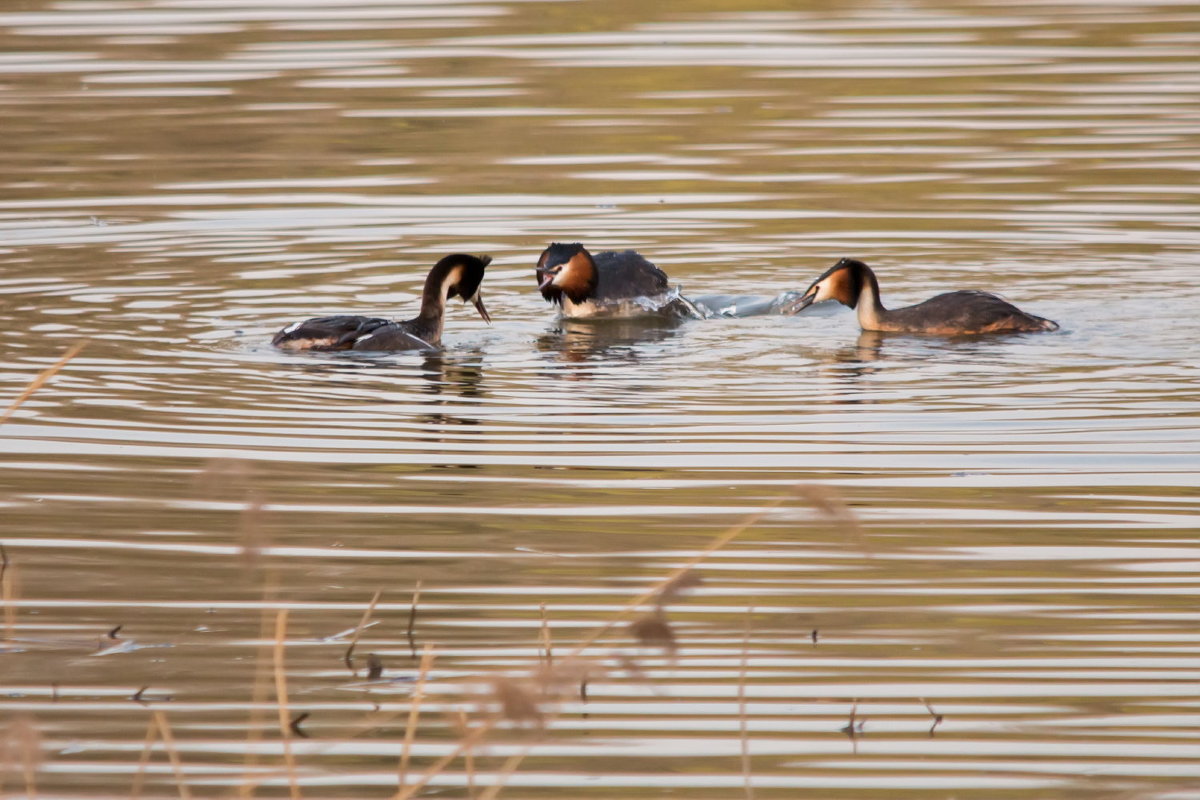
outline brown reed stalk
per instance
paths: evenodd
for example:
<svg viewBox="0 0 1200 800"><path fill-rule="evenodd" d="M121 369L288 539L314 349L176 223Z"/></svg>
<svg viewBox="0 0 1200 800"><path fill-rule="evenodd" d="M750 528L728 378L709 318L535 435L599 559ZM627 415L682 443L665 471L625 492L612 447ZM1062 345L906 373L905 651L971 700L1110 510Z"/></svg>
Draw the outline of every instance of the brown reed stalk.
<svg viewBox="0 0 1200 800"><path fill-rule="evenodd" d="M243 798L251 798L258 783L253 774L258 762L258 751L253 745L261 740L263 732L262 711L265 706L268 688L267 679L266 658L270 649L262 644L257 653L249 716L247 723L247 745L243 760L244 774L243 781L239 788L239 795ZM258 641L262 642L267 641L270 636L272 622L267 607L276 599L278 584L278 576L275 571L268 569L263 583L262 604Z"/></svg>
<svg viewBox="0 0 1200 800"><path fill-rule="evenodd" d="M88 339L73 344L58 361L38 374L12 402L0 416L0 426L8 421L18 408L25 402L70 361L77 356L88 343Z"/></svg>
<svg viewBox="0 0 1200 800"><path fill-rule="evenodd" d="M353 663L353 653L363 630L367 625L374 610L382 594L382 590L377 590L369 604L365 610L358 624L353 633L351 640L344 656L344 662L353 676L358 677L358 672Z"/></svg>
<svg viewBox="0 0 1200 800"><path fill-rule="evenodd" d="M553 660L552 643L545 602L540 602L541 624L541 639L546 667L553 667Z"/></svg>
<svg viewBox="0 0 1200 800"><path fill-rule="evenodd" d="M715 538L706 548L639 595L627 602L615 616L583 639L571 652L569 657L576 657L630 616L633 612L660 593L665 588L672 585L694 567L731 542L738 536L757 523L764 517L789 500L799 495L807 495L809 488L806 484L800 484L761 508L745 517L739 522Z"/></svg>
<svg viewBox="0 0 1200 800"><path fill-rule="evenodd" d="M165 713L159 710L154 710L153 716L173 771L181 800L190 800L190 793L183 774L181 759L173 738Z"/></svg>
<svg viewBox="0 0 1200 800"><path fill-rule="evenodd" d="M37 789L36 776L41 748L38 730L31 716L22 715L17 717L10 722L3 738L3 755L0 759L0 778L9 771L10 765L16 758L20 759L22 775L24 780L25 793L28 800L37 800ZM0 782L0 792L3 792L3 786ZM0 794L0 797L6 797L6 794Z"/></svg>
<svg viewBox="0 0 1200 800"><path fill-rule="evenodd" d="M398 786L396 796L401 796L405 788L412 746L416 734L421 704L423 700L425 683L432 663L434 651L432 645L428 644L423 649L417 681L410 699L409 710L402 747L398 770Z"/></svg>
<svg viewBox="0 0 1200 800"><path fill-rule="evenodd" d="M282 608L277 611L273 655L274 679L280 731L283 746L284 760L288 778L289 793L291 800L297 800L301 797L294 756L291 745L291 734L290 717L288 709L288 694L286 673L284 667L284 650L288 613L288 609Z"/></svg>
<svg viewBox="0 0 1200 800"><path fill-rule="evenodd" d="M670 573L641 594L628 601L614 617L587 636L573 649L567 659L578 657L585 650L612 630L648 601L654 598L667 587L671 586L694 567L728 544L775 509L795 496L810 496L808 485L800 484L758 510L750 514L718 536L701 552ZM396 796L393 800L408 800L469 747L473 746L495 727L499 719L494 717L483 722L452 751L434 762L415 784ZM516 769L532 749L532 745L508 758L498 775L497 780L478 800L492 800L502 789L505 781ZM553 716L544 723L548 725L554 720Z"/></svg>
<svg viewBox="0 0 1200 800"><path fill-rule="evenodd" d="M464 762L464 766L467 782L468 798L474 800L476 791L475 785L474 752L472 747L469 747L463 751ZM463 733L465 739L470 730L469 721L465 712L461 709L456 709L458 724Z"/></svg>
<svg viewBox="0 0 1200 800"><path fill-rule="evenodd" d="M741 762L746 800L754 800L749 743L746 692L746 680L748 668L751 621L755 608L749 607L746 613L743 630L742 650L739 673L738 690L739 714L739 726L741 750Z"/></svg>
<svg viewBox="0 0 1200 800"><path fill-rule="evenodd" d="M504 788L507 781L533 749L537 745L542 743L545 737L541 735L508 758L497 772L495 778L495 782L490 786L479 796L478 800L494 800Z"/></svg>
<svg viewBox="0 0 1200 800"><path fill-rule="evenodd" d="M139 759L138 767L134 777L134 781L130 793L131 800L139 800L145 779L145 770L148 764L157 735L157 719L152 715L149 719L143 749Z"/></svg>

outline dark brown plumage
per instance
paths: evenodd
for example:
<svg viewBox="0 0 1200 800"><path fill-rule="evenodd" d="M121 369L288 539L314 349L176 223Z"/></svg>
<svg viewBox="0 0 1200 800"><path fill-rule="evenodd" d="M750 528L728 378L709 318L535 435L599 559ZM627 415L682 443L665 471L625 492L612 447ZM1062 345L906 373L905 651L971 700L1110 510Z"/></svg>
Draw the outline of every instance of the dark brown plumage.
<svg viewBox="0 0 1200 800"><path fill-rule="evenodd" d="M547 301L561 306L565 317L601 316L631 316L654 315L684 317L702 316L692 304L671 288L667 274L635 251L605 251L593 255L580 243L552 243L541 255L535 268L541 294Z"/></svg>
<svg viewBox="0 0 1200 800"><path fill-rule="evenodd" d="M425 281L419 315L407 321L394 321L383 318L346 315L315 318L293 324L280 331L272 340L273 346L294 350L341 350L390 351L432 348L440 345L446 299L456 296L473 303L484 320L490 322L490 317L481 299L480 286L491 257L456 254L441 259L430 271Z"/></svg>
<svg viewBox="0 0 1200 800"><path fill-rule="evenodd" d="M1010 303L991 293L975 290L962 290L941 294L915 305L889 310L882 305L878 281L874 273L865 263L844 257L811 284L802 297L782 309L782 313L795 314L817 301L835 300L857 310L859 323L863 330L944 335L966 335L998 333L1053 331L1059 329L1057 323L1022 311Z"/></svg>

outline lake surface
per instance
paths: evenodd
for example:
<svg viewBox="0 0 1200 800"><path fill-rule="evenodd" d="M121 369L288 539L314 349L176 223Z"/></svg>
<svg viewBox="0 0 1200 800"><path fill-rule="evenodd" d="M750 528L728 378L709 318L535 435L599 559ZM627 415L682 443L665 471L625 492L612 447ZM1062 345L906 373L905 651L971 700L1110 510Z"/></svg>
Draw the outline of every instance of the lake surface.
<svg viewBox="0 0 1200 800"><path fill-rule="evenodd" d="M1200 798L1200 317L1200 9L1188 2L656 2L25 0L0 7L0 241L1 407L80 340L88 345L0 427L0 539L6 552L2 696L5 792L40 797L388 797L470 742L421 792L446 798L605 798ZM988 288L1063 326L1057 333L964 340L861 335L849 309L655 326L562 324L537 293L532 265L550 240L643 251L691 295L799 290L842 255L876 267L887 303L902 305L950 288ZM377 357L278 353L271 333L297 318L336 312L411 316L428 266L452 251L493 255L483 290L494 324L453 302L441 353ZM699 555L700 583L630 629L625 605ZM567 688L560 699L521 707L548 637ZM342 659L376 591L352 664ZM578 655L569 652L612 619L616 626ZM367 681L368 652L384 671Z"/></svg>

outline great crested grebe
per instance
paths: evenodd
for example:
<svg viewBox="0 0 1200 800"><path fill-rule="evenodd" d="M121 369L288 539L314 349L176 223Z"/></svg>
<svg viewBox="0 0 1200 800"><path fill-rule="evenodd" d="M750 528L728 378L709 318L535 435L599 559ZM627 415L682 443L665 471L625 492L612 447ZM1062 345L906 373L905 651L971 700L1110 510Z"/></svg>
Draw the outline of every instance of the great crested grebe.
<svg viewBox="0 0 1200 800"><path fill-rule="evenodd" d="M273 338L272 345L283 349L333 351L339 350L390 351L436 348L440 345L446 301L455 295L473 303L486 323L491 321L480 294L480 286L491 257L459 254L443 257L429 272L424 285L419 314L411 320L402 321L360 316L336 316L313 318L287 326Z"/></svg>
<svg viewBox="0 0 1200 800"><path fill-rule="evenodd" d="M1059 328L1056 322L1026 313L994 294L976 290L963 290L944 293L917 304L890 310L882 306L878 281L873 271L864 263L855 259L843 258L813 282L802 296L785 307L781 313L795 314L814 303L826 300L836 300L851 308L856 308L859 324L865 331L916 333L940 335L966 335L996 333L1053 331Z"/></svg>
<svg viewBox="0 0 1200 800"><path fill-rule="evenodd" d="M677 288L671 288L666 273L633 250L620 252L606 251L593 255L580 243L552 243L541 255L535 268L541 294L547 301L561 306L563 316L569 318L625 318L651 316L674 318L700 318L705 316L693 303L682 296Z"/></svg>

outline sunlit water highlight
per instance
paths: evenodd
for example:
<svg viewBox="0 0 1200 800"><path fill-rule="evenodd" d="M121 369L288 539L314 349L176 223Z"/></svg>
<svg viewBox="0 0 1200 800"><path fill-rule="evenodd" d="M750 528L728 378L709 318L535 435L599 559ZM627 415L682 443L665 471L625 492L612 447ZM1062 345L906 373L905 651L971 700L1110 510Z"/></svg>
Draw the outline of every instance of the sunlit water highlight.
<svg viewBox="0 0 1200 800"><path fill-rule="evenodd" d="M305 798L392 795L421 646L436 646L410 776L457 747L456 710L472 712L496 672L525 673L540 655L543 614L558 658L725 529L805 483L828 487L852 507L862 531L789 499L704 563L702 585L668 604L675 656L618 630L588 651L605 671L555 707L548 735L508 722L430 782L429 795L468 797L503 779L506 797L747 797L743 747L755 797L1194 797L1198 775L1200 526L1200 337L1195 175L1200 163L1197 9L1185 2L815 6L797 11L735 3L459 2L36 2L0 12L0 93L6 144L0 181L0 322L7 328L0 405L80 339L89 345L0 428L7 751L29 761L44 797L130 796L153 710L167 714L184 782L195 796L285 792L289 781L270 678L275 612L288 611L286 664L291 714L308 713L291 745ZM801 288L839 256L857 255L878 269L887 303L905 304L949 288L986 287L1063 326L1056 334L959 341L860 334L849 310L647 326L559 323L537 293L531 265L548 240L642 250L691 295L770 295ZM267 342L284 323L325 312L403 315L416 305L428 265L455 250L493 255L484 289L494 325L454 304L441 353L364 356L277 353ZM356 649L382 658L381 681L351 675L342 661L352 631L376 590L384 593ZM159 744L145 769L143 796L178 796L176 771ZM530 748L518 770L501 779L502 760ZM416 582L423 586L411 642L406 634Z"/></svg>

